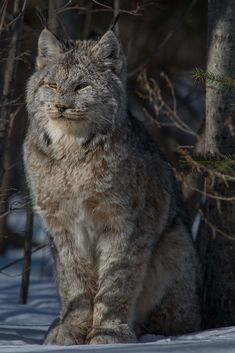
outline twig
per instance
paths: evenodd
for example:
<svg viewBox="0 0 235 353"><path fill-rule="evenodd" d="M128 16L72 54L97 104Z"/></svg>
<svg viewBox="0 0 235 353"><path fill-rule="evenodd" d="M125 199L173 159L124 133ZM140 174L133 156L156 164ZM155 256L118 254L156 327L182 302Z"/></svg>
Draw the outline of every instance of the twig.
<svg viewBox="0 0 235 353"><path fill-rule="evenodd" d="M171 93L173 104L173 111L176 116L177 112L177 106L175 92L173 85L171 81L168 76L169 75L167 75L163 72L161 72L160 75L165 81Z"/></svg>
<svg viewBox="0 0 235 353"><path fill-rule="evenodd" d="M20 304L26 304L27 302L28 293L29 281L31 265L32 242L33 228L33 215L32 206L30 205L27 209L26 231L25 238L24 252L23 269L22 279L20 291L20 296L19 300Z"/></svg>
<svg viewBox="0 0 235 353"><path fill-rule="evenodd" d="M164 100L159 86L155 79L147 77L147 73L145 69L138 75L137 80L140 84L140 88L143 90L137 92L140 97L149 101L153 106L155 113L156 117L160 115L160 111L161 112L168 117L173 124L173 126L185 132L198 138L198 135L180 118L176 111L176 100L173 86L170 80L166 74L162 73L161 72L161 76L166 82L171 94L173 102L173 108Z"/></svg>
<svg viewBox="0 0 235 353"><path fill-rule="evenodd" d="M18 15L17 13L13 20L6 24L5 24L3 29L1 30L5 30L12 26L16 22L22 17L23 17L25 8L27 3L27 0L24 0L24 1L21 7L21 10L18 11ZM15 1L16 4L13 4L17 7L19 5L16 3L20 1Z"/></svg>
<svg viewBox="0 0 235 353"><path fill-rule="evenodd" d="M8 0L4 0L2 4L1 11L0 9L1 14L0 23L0 31L1 33L2 29L5 29L4 24L4 20L6 16L7 7L8 3Z"/></svg>
<svg viewBox="0 0 235 353"><path fill-rule="evenodd" d="M139 16L143 14L141 12L144 8L145 7L141 7L137 2L136 8L132 10L119 9L119 13L131 15L135 16ZM102 7L103 8L96 9L92 9L91 11L92 13L105 12L113 12L113 7L109 6L98 1L92 0L93 3L97 5ZM65 6L56 11L56 14L59 14L67 11L71 11L75 10L85 12L87 12L87 7L84 7L77 5L69 7ZM148 6L153 4L149 2Z"/></svg>
<svg viewBox="0 0 235 353"><path fill-rule="evenodd" d="M214 177L215 177L221 180L227 185L227 181L235 182L235 177L224 173L219 172L215 170L209 168L204 165L203 162L210 162L210 163L214 160L201 160L203 161L198 160L194 160L190 154L184 149L179 149L179 153L192 168L193 169L199 172L203 171ZM229 159L229 163L235 163L230 159ZM224 157L223 154L221 157L225 158Z"/></svg>
<svg viewBox="0 0 235 353"><path fill-rule="evenodd" d="M182 16L178 21L175 27L167 34L158 47L156 51L155 51L146 59L134 69L131 71L130 71L128 76L131 77L132 77L139 72L143 70L146 65L149 64L154 57L159 54L159 52L173 36L175 33L181 26L190 13L193 7L196 5L197 1L198 0L192 0L185 12Z"/></svg>
<svg viewBox="0 0 235 353"><path fill-rule="evenodd" d="M198 188L191 185L190 185L184 181L184 184L189 188L205 196L218 201L233 202L235 201L235 196L227 197L222 196L213 194L208 192L209 191L202 190Z"/></svg>
<svg viewBox="0 0 235 353"><path fill-rule="evenodd" d="M235 233L233 236L229 235L211 223L206 217L204 213L200 208L199 210L199 214L200 212L201 217L205 224L206 224L211 228L213 236L214 239L216 235L216 232L220 234L227 239L232 240L234 241L235 239Z"/></svg>
<svg viewBox="0 0 235 353"><path fill-rule="evenodd" d="M5 274L3 275L8 275L5 273L3 273L3 271L11 267L24 260L24 257L22 257L20 258L15 260L0 268L0 273ZM41 245L37 247L33 250L32 250L31 254L33 254L38 251L48 246L48 244L45 244ZM22 274L21 272L20 276Z"/></svg>
<svg viewBox="0 0 235 353"><path fill-rule="evenodd" d="M224 77L220 75L210 72L205 71L199 68L195 68L192 72L192 75L195 80L202 83L209 83L207 82L221 86L229 87L233 89L235 88L235 80L231 78Z"/></svg>

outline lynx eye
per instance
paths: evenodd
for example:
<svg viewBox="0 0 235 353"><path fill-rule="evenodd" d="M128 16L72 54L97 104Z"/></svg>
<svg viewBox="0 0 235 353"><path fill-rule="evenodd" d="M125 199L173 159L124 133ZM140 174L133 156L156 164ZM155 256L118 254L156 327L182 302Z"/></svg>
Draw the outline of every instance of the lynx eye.
<svg viewBox="0 0 235 353"><path fill-rule="evenodd" d="M44 82L44 84L48 87L52 88L53 89L57 89L57 84L53 82Z"/></svg>
<svg viewBox="0 0 235 353"><path fill-rule="evenodd" d="M89 86L89 84L87 83L80 83L75 86L74 91L76 92L85 88Z"/></svg>

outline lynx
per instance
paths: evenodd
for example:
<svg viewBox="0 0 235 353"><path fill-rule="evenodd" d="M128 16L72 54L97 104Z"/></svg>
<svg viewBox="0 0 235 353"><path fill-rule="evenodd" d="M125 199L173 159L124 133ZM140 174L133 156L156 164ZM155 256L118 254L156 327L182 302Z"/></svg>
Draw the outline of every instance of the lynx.
<svg viewBox="0 0 235 353"><path fill-rule="evenodd" d="M63 42L45 28L40 35L38 45L37 69L28 82L27 91L27 106L29 117L29 126L24 145L24 160L26 175L34 206L41 216L51 238L51 245L61 307L60 317L52 324L45 338L45 344L71 345L76 344L95 344L136 342L139 336L147 332L166 335L173 335L199 330L201 325L198 286L200 279L200 268L182 205L181 195L171 167L141 123L127 113L126 92L126 61L120 42L112 31L107 31L99 40Z"/></svg>

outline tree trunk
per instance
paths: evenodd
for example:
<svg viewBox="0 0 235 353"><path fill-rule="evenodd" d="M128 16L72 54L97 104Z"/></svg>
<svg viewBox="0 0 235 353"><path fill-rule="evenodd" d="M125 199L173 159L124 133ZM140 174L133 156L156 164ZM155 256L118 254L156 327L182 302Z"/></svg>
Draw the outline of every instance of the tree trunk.
<svg viewBox="0 0 235 353"><path fill-rule="evenodd" d="M206 222L203 226L199 239L199 246L201 254L203 257L203 265L205 277L204 294L204 319L206 328L224 326L235 325L235 215L235 207L234 202L215 200L208 198L204 211ZM208 0L208 64L207 68L208 72L230 78L235 78L235 0ZM233 114L234 93L230 88L216 87L212 87L207 84L206 93L206 109L205 142L204 151L206 156L210 155L219 156L222 154L234 154L235 150L232 136L229 134L228 123L232 124ZM235 188L234 183L230 182L226 186L223 181L216 179L213 190L223 197L230 197L235 195Z"/></svg>
<svg viewBox="0 0 235 353"><path fill-rule="evenodd" d="M11 181L12 162L10 149L12 132L12 124L14 123L14 119L17 113L17 109L13 114L11 103L14 97L15 80L17 68L17 58L20 52L20 41L22 30L24 10L26 2L23 0L15 0L13 8L13 22L10 28L12 32L11 39L9 45L8 55L4 69L4 80L2 88L2 94L0 106L0 253L4 252L4 240L6 225L6 217L4 216L7 212L7 205Z"/></svg>
<svg viewBox="0 0 235 353"><path fill-rule="evenodd" d="M31 256L32 248L33 226L33 212L31 204L27 206L27 214L25 232L24 256L23 265L22 278L21 283L20 296L19 300L20 304L26 304L27 302L29 285L31 266Z"/></svg>
<svg viewBox="0 0 235 353"><path fill-rule="evenodd" d="M232 0L209 0L208 13L208 58L207 71L229 78L235 78L235 2ZM235 144L229 136L227 122L230 115L232 117L232 104L234 104L234 93L231 89L220 87L211 87L207 86L206 95L206 134L205 149L206 153L234 153Z"/></svg>

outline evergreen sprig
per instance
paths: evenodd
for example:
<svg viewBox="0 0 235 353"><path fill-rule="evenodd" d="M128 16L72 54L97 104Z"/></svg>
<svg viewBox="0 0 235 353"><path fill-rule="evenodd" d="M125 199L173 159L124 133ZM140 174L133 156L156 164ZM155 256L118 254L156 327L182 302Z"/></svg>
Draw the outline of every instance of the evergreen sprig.
<svg viewBox="0 0 235 353"><path fill-rule="evenodd" d="M184 150L180 150L180 166L185 173L192 169L199 172L202 170L207 171L212 173L214 172L233 177L235 176L235 155L218 155L220 156L208 155L207 156L196 154L190 154Z"/></svg>
<svg viewBox="0 0 235 353"><path fill-rule="evenodd" d="M192 77L197 81L203 83L207 82L221 86L229 87L230 88L235 89L235 80L231 78L227 78L222 76L221 75L210 72L208 72L198 68L195 68L192 72Z"/></svg>

